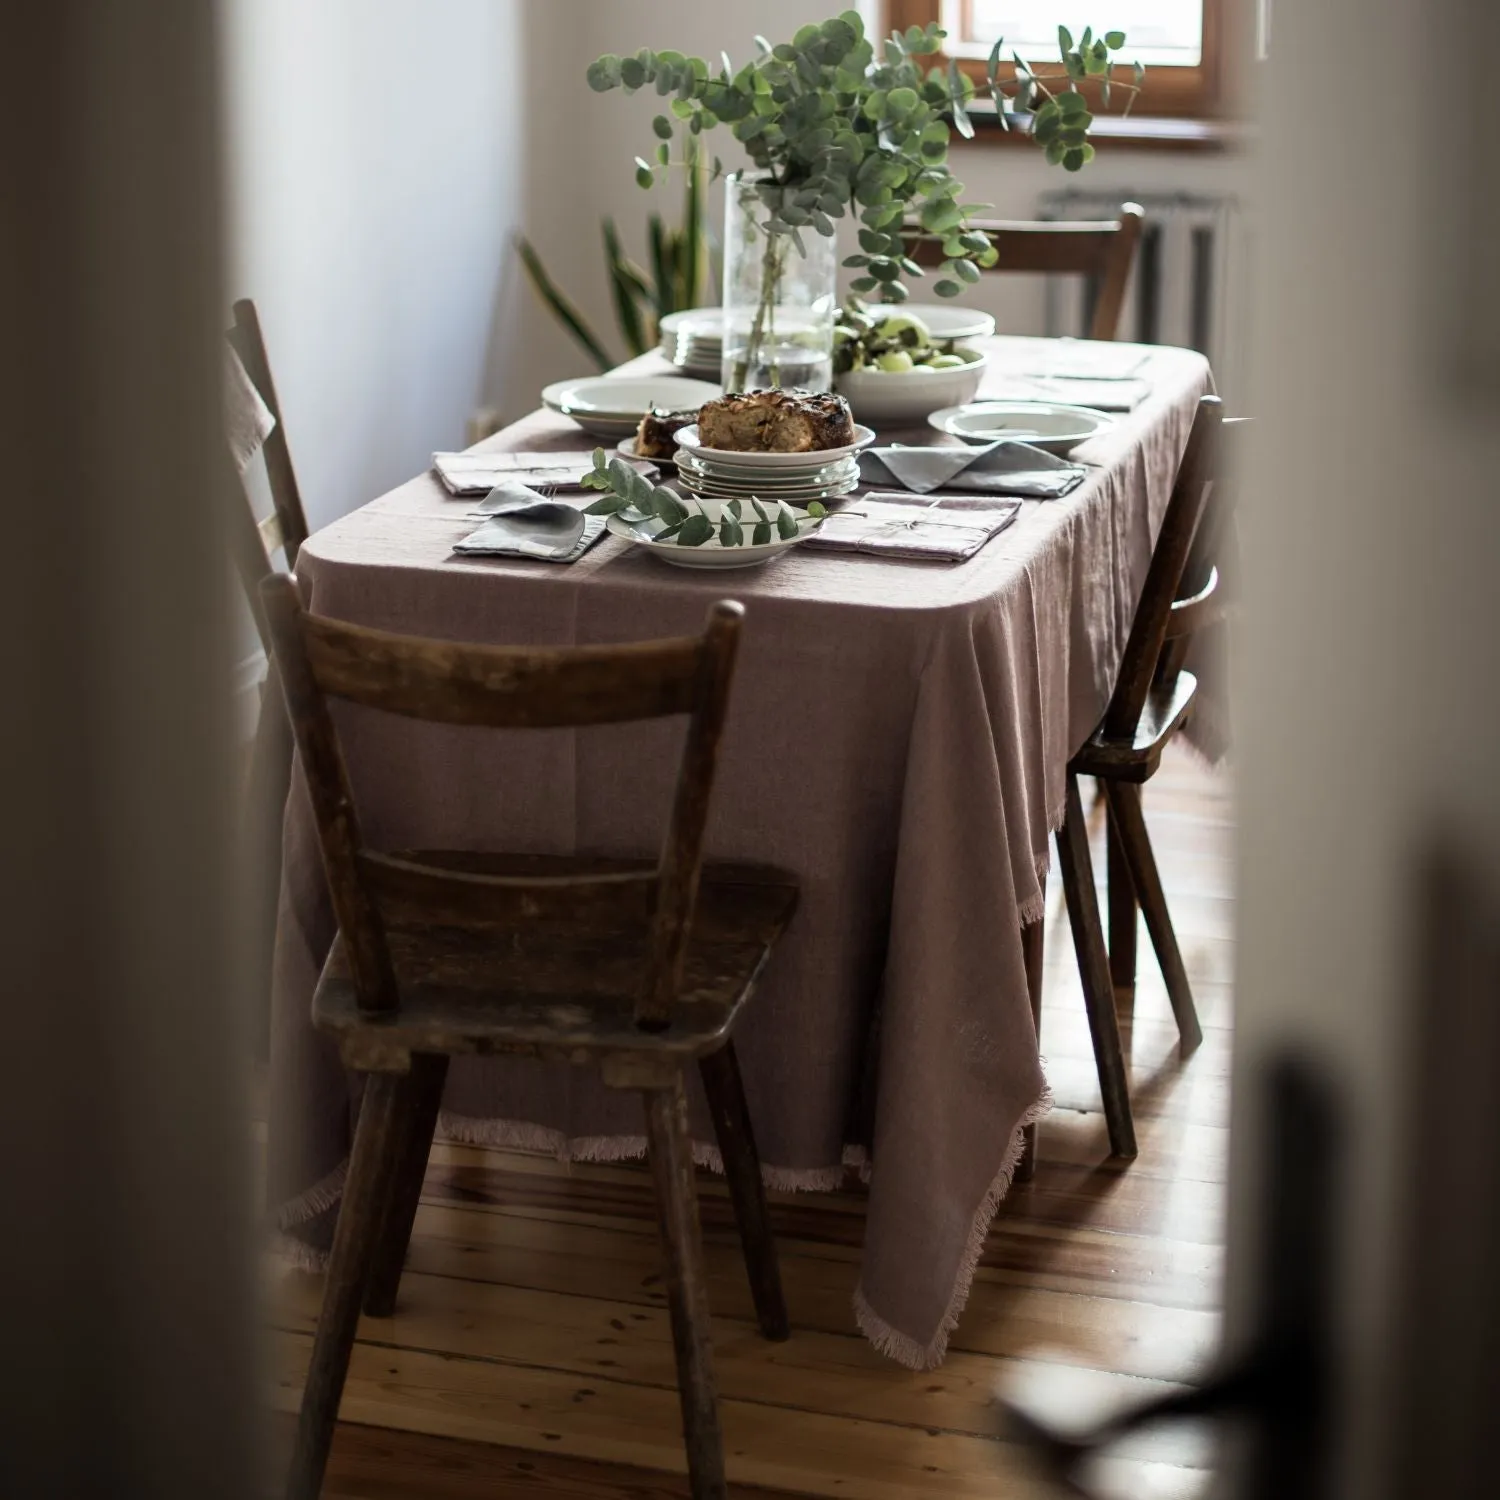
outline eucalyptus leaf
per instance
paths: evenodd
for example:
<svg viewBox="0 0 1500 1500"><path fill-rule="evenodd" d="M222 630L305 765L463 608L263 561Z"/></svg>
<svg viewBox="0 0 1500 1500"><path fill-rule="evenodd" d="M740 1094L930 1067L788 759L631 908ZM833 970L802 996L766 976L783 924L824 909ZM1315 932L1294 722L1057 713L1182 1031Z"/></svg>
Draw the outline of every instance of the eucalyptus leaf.
<svg viewBox="0 0 1500 1500"><path fill-rule="evenodd" d="M761 521L754 526L752 534L752 544L756 546L762 546L770 544L773 535L771 524L767 521Z"/></svg>
<svg viewBox="0 0 1500 1500"><path fill-rule="evenodd" d="M798 536L799 532L796 519L782 502L778 502L778 506L775 517L775 522L778 535L781 539L786 540L792 539Z"/></svg>
<svg viewBox="0 0 1500 1500"><path fill-rule="evenodd" d="M687 546L699 546L710 540L714 534L714 527L706 515L697 513L688 517L677 534L677 544Z"/></svg>

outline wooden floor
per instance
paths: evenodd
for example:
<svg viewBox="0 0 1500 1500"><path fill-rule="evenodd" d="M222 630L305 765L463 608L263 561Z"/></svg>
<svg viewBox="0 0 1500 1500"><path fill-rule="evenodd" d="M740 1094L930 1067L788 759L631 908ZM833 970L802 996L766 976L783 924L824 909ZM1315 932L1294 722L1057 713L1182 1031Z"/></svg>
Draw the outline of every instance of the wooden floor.
<svg viewBox="0 0 1500 1500"><path fill-rule="evenodd" d="M1141 1154L1127 1169L1110 1163L1072 949L1056 890L1049 911L1043 1050L1057 1106L1043 1126L1035 1181L1014 1188L998 1214L968 1305L941 1369L916 1375L880 1358L856 1331L851 1310L864 1211L859 1193L776 1196L774 1215L795 1334L778 1346L757 1337L727 1201L717 1179L702 1177L704 1220L730 1477L735 1493L878 1497L1040 1497L1057 1493L1036 1476L1023 1449L1002 1437L992 1397L997 1389L1056 1419L1083 1422L1191 1379L1214 1348L1218 1329L1228 1105L1233 918L1228 786L1182 750L1146 791L1147 814L1204 1026L1205 1044L1184 1063L1145 931L1135 1013L1126 1031ZM396 1318L362 1325L325 1495L350 1500L462 1500L528 1494L595 1500L685 1495L673 1360L648 1181L638 1167L563 1167L543 1157L442 1145L435 1150ZM1201 1495L1212 1455L1202 1434L1160 1430L1127 1442L1095 1475L1101 1492L1142 1499ZM318 1278L287 1271L274 1289L271 1339L278 1409L294 1409L319 1301ZM1096 811L1096 874L1104 869Z"/></svg>

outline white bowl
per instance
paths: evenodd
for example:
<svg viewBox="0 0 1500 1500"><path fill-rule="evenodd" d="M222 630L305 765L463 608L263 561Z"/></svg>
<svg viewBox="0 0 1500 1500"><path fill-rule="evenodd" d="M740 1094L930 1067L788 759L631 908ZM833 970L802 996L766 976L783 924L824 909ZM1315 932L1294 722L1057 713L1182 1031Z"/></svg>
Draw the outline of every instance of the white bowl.
<svg viewBox="0 0 1500 1500"><path fill-rule="evenodd" d="M987 313L952 303L908 303L896 305L881 305L885 310L918 317L928 328L935 341L966 341L988 338L995 333L996 324L994 317Z"/></svg>
<svg viewBox="0 0 1500 1500"><path fill-rule="evenodd" d="M971 402L980 387L988 361L986 355L974 349L959 349L954 351L969 361L962 367L935 369L918 367L910 371L887 372L876 369L855 370L834 377L834 389L848 400L858 421L879 426L921 425L933 412Z"/></svg>

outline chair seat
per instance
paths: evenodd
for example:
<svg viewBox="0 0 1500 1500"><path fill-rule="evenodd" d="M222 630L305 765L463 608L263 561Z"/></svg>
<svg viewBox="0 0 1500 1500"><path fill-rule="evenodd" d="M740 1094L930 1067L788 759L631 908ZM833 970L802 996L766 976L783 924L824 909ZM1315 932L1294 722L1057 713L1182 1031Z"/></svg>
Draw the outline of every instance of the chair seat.
<svg viewBox="0 0 1500 1500"><path fill-rule="evenodd" d="M401 1007L390 1017L361 1014L341 938L334 945L314 993L313 1023L339 1040L347 1064L364 1068L402 1068L411 1053L479 1054L507 1052L588 1064L607 1054L668 1054L685 1060L720 1048L796 904L798 890L785 873L757 865L705 866L686 954L683 979L669 1025L661 1031L645 1031L634 1024L633 1009L645 970L647 934L640 925L605 919L386 929ZM650 868L649 862L413 851L401 857L487 875L566 876L632 872Z"/></svg>
<svg viewBox="0 0 1500 1500"><path fill-rule="evenodd" d="M1147 781L1157 770L1163 748L1189 712L1197 684L1193 673L1181 670L1169 683L1155 685L1149 694L1134 736L1131 740L1106 738L1101 725L1074 757L1069 768L1073 773L1136 783Z"/></svg>

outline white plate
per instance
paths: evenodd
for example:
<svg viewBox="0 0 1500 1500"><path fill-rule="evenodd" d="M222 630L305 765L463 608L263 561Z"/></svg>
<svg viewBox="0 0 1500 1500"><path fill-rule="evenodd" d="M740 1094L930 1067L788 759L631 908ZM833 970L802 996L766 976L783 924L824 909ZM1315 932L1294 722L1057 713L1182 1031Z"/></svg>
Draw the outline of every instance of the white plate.
<svg viewBox="0 0 1500 1500"><path fill-rule="evenodd" d="M804 504L811 501L827 502L848 495L859 487L860 480L857 474L834 483L790 490L747 489L727 488L699 480L681 479L679 487L702 499L733 499L748 500L752 495L764 501L781 500L791 505Z"/></svg>
<svg viewBox="0 0 1500 1500"><path fill-rule="evenodd" d="M722 395L719 385L672 375L643 377L623 376L586 378L555 382L540 393L545 406L571 418L588 431L617 438L626 436L653 407L676 411L698 407Z"/></svg>
<svg viewBox="0 0 1500 1500"><path fill-rule="evenodd" d="M994 335L996 325L994 317L978 310L947 304L905 303L889 307L892 312L913 314L921 319L935 339L944 341L984 339Z"/></svg>
<svg viewBox="0 0 1500 1500"><path fill-rule="evenodd" d="M663 528L665 523L656 518L642 522L630 522L617 514L608 517L606 525L611 533L629 540L662 560L677 566L700 569L732 569L759 565L798 545L809 534L817 529L817 524L799 525L798 537L783 539L778 537L768 544L726 548L720 545L717 535L698 547L681 546L670 540L659 544L651 539L653 533ZM704 512L715 518L719 512L718 503L709 499L704 504ZM787 506L800 523L807 521L806 512L795 506Z"/></svg>
<svg viewBox="0 0 1500 1500"><path fill-rule="evenodd" d="M630 436L621 440L616 446L616 452L626 459L639 463L647 463L670 469L676 468L676 457L657 457L647 458L636 452L636 444L637 432L633 430Z"/></svg>
<svg viewBox="0 0 1500 1500"><path fill-rule="evenodd" d="M699 339L716 343L721 340L723 329L723 309L719 307L680 310L663 316L658 325L659 334L664 337Z"/></svg>
<svg viewBox="0 0 1500 1500"><path fill-rule="evenodd" d="M680 429L674 436L677 444L712 468L731 468L750 471L769 470L804 470L822 468L842 458L846 458L875 442L875 433L867 427L855 425L855 442L838 448L800 452L757 452L737 450L719 450L706 447L699 441L697 424Z"/></svg>
<svg viewBox="0 0 1500 1500"><path fill-rule="evenodd" d="M978 443L1004 438L1022 441L1058 455L1115 424L1115 418L1094 409L1072 405L1017 400L1013 401L981 401L933 412L928 421L939 431Z"/></svg>
<svg viewBox="0 0 1500 1500"><path fill-rule="evenodd" d="M735 469L697 462L687 450L678 450L681 456L677 466L681 475L742 488L761 486L771 489L790 487L806 487L820 483L831 483L858 472L858 458L841 459L829 466L815 470L774 471Z"/></svg>

